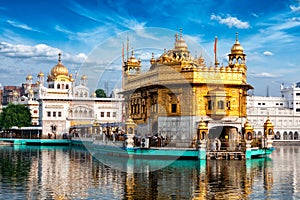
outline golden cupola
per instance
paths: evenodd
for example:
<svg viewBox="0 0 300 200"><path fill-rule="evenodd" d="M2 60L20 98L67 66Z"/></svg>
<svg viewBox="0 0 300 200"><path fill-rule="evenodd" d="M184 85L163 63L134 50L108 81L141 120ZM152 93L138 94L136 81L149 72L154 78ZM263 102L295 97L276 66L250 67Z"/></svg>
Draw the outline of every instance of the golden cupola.
<svg viewBox="0 0 300 200"><path fill-rule="evenodd" d="M238 33L236 33L236 40L231 49L231 54L244 54L244 50L240 43L239 44L238 37Z"/></svg>
<svg viewBox="0 0 300 200"><path fill-rule="evenodd" d="M37 77L44 77L44 73L41 71L39 72Z"/></svg>
<svg viewBox="0 0 300 200"><path fill-rule="evenodd" d="M26 79L27 81L30 80L30 81L34 78L30 75L27 75Z"/></svg>
<svg viewBox="0 0 300 200"><path fill-rule="evenodd" d="M68 70L63 64L62 66L61 59L61 53L59 53L58 56L59 56L58 60L58 64L54 66L51 70L51 75L52 77L56 77L60 75L67 76L68 76Z"/></svg>
<svg viewBox="0 0 300 200"><path fill-rule="evenodd" d="M186 43L183 39L182 34L182 29L180 29L180 36L178 40L178 34L175 35L175 48L174 48L175 50L188 51L188 47Z"/></svg>

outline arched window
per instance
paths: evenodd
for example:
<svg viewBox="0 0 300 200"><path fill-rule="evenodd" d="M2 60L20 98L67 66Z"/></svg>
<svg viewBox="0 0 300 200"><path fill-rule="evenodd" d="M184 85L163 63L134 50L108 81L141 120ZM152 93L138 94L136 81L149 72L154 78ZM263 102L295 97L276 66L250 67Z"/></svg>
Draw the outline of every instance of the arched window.
<svg viewBox="0 0 300 200"><path fill-rule="evenodd" d="M65 85L63 83L62 85L62 89L65 89Z"/></svg>
<svg viewBox="0 0 300 200"><path fill-rule="evenodd" d="M286 130L283 134L283 139L285 140L289 139L287 137L287 133Z"/></svg>
<svg viewBox="0 0 300 200"><path fill-rule="evenodd" d="M291 140L293 139L293 132L291 131L290 130L288 139Z"/></svg>
<svg viewBox="0 0 300 200"><path fill-rule="evenodd" d="M202 132L201 136L202 134L201 139L205 139L206 132L204 131L202 131Z"/></svg>
<svg viewBox="0 0 300 200"><path fill-rule="evenodd" d="M276 137L274 138L279 140L280 138L280 133L281 132L277 131L275 136Z"/></svg>
<svg viewBox="0 0 300 200"><path fill-rule="evenodd" d="M257 138L262 138L262 133L263 132L259 131L257 136L259 137Z"/></svg>
<svg viewBox="0 0 300 200"><path fill-rule="evenodd" d="M257 135L256 137L256 133L257 132L253 131L253 138L256 139Z"/></svg>
<svg viewBox="0 0 300 200"><path fill-rule="evenodd" d="M220 100L219 102L218 100L218 109L224 109L224 101Z"/></svg>
<svg viewBox="0 0 300 200"><path fill-rule="evenodd" d="M66 89L69 89L69 85L67 83L66 85Z"/></svg>
<svg viewBox="0 0 300 200"><path fill-rule="evenodd" d="M295 132L294 135L294 140L298 140L299 138L298 132Z"/></svg>
<svg viewBox="0 0 300 200"><path fill-rule="evenodd" d="M57 84L57 89L60 89L60 84Z"/></svg>

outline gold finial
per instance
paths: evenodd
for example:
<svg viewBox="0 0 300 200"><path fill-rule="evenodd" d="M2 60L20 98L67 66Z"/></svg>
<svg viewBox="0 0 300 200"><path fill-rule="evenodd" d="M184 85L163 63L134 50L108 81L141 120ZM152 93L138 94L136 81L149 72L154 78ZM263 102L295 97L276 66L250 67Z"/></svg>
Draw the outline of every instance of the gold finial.
<svg viewBox="0 0 300 200"><path fill-rule="evenodd" d="M154 60L154 52L152 52L152 57Z"/></svg>
<svg viewBox="0 0 300 200"><path fill-rule="evenodd" d="M164 53L166 53L166 48L164 48Z"/></svg>
<svg viewBox="0 0 300 200"><path fill-rule="evenodd" d="M58 62L61 63L61 53L59 51L58 56Z"/></svg>
<svg viewBox="0 0 300 200"><path fill-rule="evenodd" d="M134 57L134 48L132 48L132 57Z"/></svg>
<svg viewBox="0 0 300 200"><path fill-rule="evenodd" d="M178 40L178 33L176 33L175 36L175 42L179 41Z"/></svg>
<svg viewBox="0 0 300 200"><path fill-rule="evenodd" d="M238 41L238 32L236 32L236 41Z"/></svg>
<svg viewBox="0 0 300 200"><path fill-rule="evenodd" d="M182 28L180 28L180 39L182 39Z"/></svg>

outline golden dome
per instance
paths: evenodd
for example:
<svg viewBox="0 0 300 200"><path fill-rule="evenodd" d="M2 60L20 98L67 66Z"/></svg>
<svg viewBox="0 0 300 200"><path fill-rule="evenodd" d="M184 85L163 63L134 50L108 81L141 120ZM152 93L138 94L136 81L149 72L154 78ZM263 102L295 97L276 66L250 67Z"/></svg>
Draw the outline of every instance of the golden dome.
<svg viewBox="0 0 300 200"><path fill-rule="evenodd" d="M44 74L41 70L38 74L38 77L44 77Z"/></svg>
<svg viewBox="0 0 300 200"><path fill-rule="evenodd" d="M268 118L264 124L264 127L269 126L267 127L272 127L273 125L270 119L269 120L269 116Z"/></svg>
<svg viewBox="0 0 300 200"><path fill-rule="evenodd" d="M236 33L236 40L234 44L231 49L231 54L243 54L243 48L240 44L238 40L238 33Z"/></svg>
<svg viewBox="0 0 300 200"><path fill-rule="evenodd" d="M178 34L175 35L175 48L176 50L180 50L187 51L188 49L188 47L186 43L183 39L182 34L182 29L180 29L180 37L178 40Z"/></svg>
<svg viewBox="0 0 300 200"><path fill-rule="evenodd" d="M32 80L32 76L30 75L29 74L26 78L26 80Z"/></svg>
<svg viewBox="0 0 300 200"><path fill-rule="evenodd" d="M68 76L68 70L65 66L61 64L61 55L59 52L58 57L59 55L58 64L54 66L51 70L51 75L53 76L57 76L61 75Z"/></svg>
<svg viewBox="0 0 300 200"><path fill-rule="evenodd" d="M137 60L134 56L134 51L132 48L132 55L131 56L128 60L129 63L132 64L140 64L140 60Z"/></svg>
<svg viewBox="0 0 300 200"><path fill-rule="evenodd" d="M252 127L251 123L247 120L246 121L244 124L244 128L247 129L252 129Z"/></svg>
<svg viewBox="0 0 300 200"><path fill-rule="evenodd" d="M154 57L154 53L152 53L152 57L150 61L150 64L154 64L156 61Z"/></svg>
<svg viewBox="0 0 300 200"><path fill-rule="evenodd" d="M33 94L33 89L30 89L29 92L29 94Z"/></svg>

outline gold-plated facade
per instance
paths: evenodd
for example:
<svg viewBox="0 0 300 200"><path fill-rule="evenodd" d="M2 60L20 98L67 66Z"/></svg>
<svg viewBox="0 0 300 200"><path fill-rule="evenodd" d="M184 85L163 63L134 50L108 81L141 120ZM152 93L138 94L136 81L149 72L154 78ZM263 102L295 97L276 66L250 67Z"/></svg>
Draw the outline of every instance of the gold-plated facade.
<svg viewBox="0 0 300 200"><path fill-rule="evenodd" d="M176 33L174 48L163 53L160 57L156 58L152 57L150 61L151 66L149 70L141 73L141 62L135 59L133 51L131 57L123 64L123 78L124 82L123 89L126 103L125 108L126 111L125 116L134 120L138 125L147 124L149 130L153 132L158 132L162 130L163 126L172 126L172 122L161 122L163 121L184 121L192 121L190 125L192 128L186 131L193 131L195 135L197 130L197 125L201 118L210 123L214 121L234 123L234 120L241 119L246 117L246 102L247 90L253 87L247 83L247 68L245 60L246 56L243 49L238 40L238 36L236 36L236 40L231 49L231 53L229 54L228 65L219 67L218 64L207 67L203 57L195 58L191 55L181 33L180 36ZM239 127L242 127L242 120L239 120Z"/></svg>

